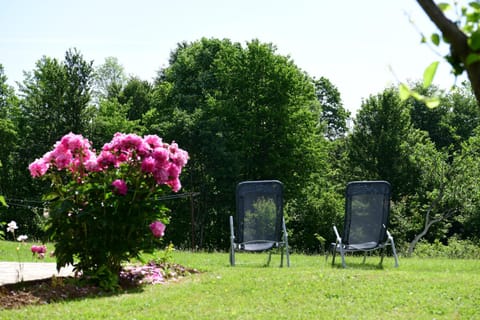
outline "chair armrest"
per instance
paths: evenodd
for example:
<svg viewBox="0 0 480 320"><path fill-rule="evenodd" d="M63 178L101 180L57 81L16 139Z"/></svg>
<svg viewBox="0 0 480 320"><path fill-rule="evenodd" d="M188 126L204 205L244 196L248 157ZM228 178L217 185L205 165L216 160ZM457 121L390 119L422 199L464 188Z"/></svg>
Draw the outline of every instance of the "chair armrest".
<svg viewBox="0 0 480 320"><path fill-rule="evenodd" d="M336 242L340 244L342 243L342 240L337 229L335 225L333 227L334 232L336 236Z"/></svg>
<svg viewBox="0 0 480 320"><path fill-rule="evenodd" d="M285 219L286 218L282 217L282 233L283 231L284 242L287 242L288 240L288 234L286 228Z"/></svg>
<svg viewBox="0 0 480 320"><path fill-rule="evenodd" d="M233 245L235 237L234 234L234 233L233 216L230 216L229 220L230 224L231 242Z"/></svg>
<svg viewBox="0 0 480 320"><path fill-rule="evenodd" d="M386 233L389 240L393 240L393 238L389 231L387 230L386 229Z"/></svg>

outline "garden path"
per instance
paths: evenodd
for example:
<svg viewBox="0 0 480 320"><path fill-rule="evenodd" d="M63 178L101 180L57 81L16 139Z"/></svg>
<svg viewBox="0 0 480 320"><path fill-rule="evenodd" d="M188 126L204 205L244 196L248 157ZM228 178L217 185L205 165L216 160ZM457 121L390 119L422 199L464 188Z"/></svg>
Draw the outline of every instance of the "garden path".
<svg viewBox="0 0 480 320"><path fill-rule="evenodd" d="M21 267L19 262L0 262L0 286L6 284L20 282L23 274L23 281L38 280L52 277L53 275L58 276L66 276L73 275L73 266L68 266L60 270L60 272L57 272L56 267L56 263L28 262L22 263L23 268L23 272L20 272Z"/></svg>

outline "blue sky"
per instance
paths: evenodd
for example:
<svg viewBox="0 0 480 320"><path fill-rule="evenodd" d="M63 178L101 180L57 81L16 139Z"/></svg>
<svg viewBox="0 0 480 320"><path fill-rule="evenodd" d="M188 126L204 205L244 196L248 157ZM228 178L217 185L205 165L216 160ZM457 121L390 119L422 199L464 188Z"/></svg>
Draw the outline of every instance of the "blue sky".
<svg viewBox="0 0 480 320"><path fill-rule="evenodd" d="M184 41L190 42L205 37L225 38L242 43L255 39L276 45L278 54L289 55L299 67L313 77L327 77L339 90L346 108L355 112L360 106L362 100L372 94L376 94L397 81L418 80L429 63L441 58L420 41L420 34L408 19L412 18L418 29L429 35L435 28L414 0L243 0L239 1L217 0L177 0L173 1L155 0L90 0L76 1L54 0L0 0L0 61L11 84L16 88L15 81L23 81L23 71L33 71L36 62L44 55L62 60L67 49L75 47L80 50L86 60L94 60L94 65L101 65L108 56L117 57L127 73L151 81L158 70L167 65L170 52L176 48L177 43ZM449 87L453 82L448 66L442 61L434 83L443 88Z"/></svg>

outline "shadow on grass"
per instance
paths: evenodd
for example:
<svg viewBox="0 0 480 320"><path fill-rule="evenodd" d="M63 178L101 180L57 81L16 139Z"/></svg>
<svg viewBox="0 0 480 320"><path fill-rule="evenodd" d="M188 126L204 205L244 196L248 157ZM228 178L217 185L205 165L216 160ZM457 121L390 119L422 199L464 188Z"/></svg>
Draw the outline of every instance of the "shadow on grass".
<svg viewBox="0 0 480 320"><path fill-rule="evenodd" d="M390 256L385 256L383 260L382 264L380 264L381 258L382 257L373 255L367 257L365 261L363 261L363 256L355 255L346 255L345 258L346 268L353 269L376 270L383 270L386 263L391 263L387 260L389 260ZM325 258L326 263L330 264L333 268L343 269L341 256L337 255L335 258L335 263L332 265L333 258L331 254Z"/></svg>
<svg viewBox="0 0 480 320"><path fill-rule="evenodd" d="M130 270L126 269L127 277L120 276L118 286L115 290L107 291L96 285L81 277L54 277L38 280L26 281L0 286L0 309L7 309L20 308L29 305L47 304L91 298L115 296L125 294L131 294L142 293L147 285L161 285L175 282L192 274L201 273L200 271L177 264L169 263L157 264L153 262L148 265L149 267L156 266L155 272L160 272L160 267L162 271L162 280L157 281L149 280L146 274L147 270L142 268Z"/></svg>
<svg viewBox="0 0 480 320"><path fill-rule="evenodd" d="M88 284L78 278L70 277L51 277L46 279L27 281L0 286L0 309L10 309L21 308L30 305L38 305L79 300L90 298L105 297L118 295L139 293L143 292L144 285L129 283L121 283L118 290L110 292L101 289L100 287Z"/></svg>

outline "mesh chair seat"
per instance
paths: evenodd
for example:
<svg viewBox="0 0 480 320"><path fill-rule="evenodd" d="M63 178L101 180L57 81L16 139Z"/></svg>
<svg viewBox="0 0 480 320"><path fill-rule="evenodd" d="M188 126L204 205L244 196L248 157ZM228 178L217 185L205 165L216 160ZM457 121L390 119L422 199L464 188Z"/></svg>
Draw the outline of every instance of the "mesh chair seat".
<svg viewBox="0 0 480 320"><path fill-rule="evenodd" d="M239 245L240 249L246 251L258 252L265 251L272 249L278 243L274 242L252 242L248 243L243 243Z"/></svg>
<svg viewBox="0 0 480 320"><path fill-rule="evenodd" d="M362 251L373 250L378 249L380 245L381 246L378 242L372 241L371 242L359 243L358 244L344 245L343 250L348 251ZM338 253L340 250L340 244L338 244L336 249Z"/></svg>

